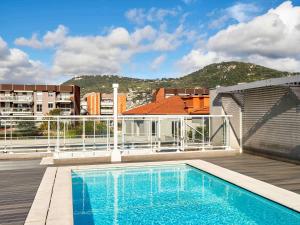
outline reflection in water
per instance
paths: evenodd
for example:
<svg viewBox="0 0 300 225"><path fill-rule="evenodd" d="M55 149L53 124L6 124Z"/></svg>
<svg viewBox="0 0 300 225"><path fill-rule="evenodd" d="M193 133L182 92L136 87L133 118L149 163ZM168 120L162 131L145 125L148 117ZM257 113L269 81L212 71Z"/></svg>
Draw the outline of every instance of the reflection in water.
<svg viewBox="0 0 300 225"><path fill-rule="evenodd" d="M104 224L290 224L300 224L300 215L297 213L255 195L235 186L201 171L182 165L156 168L152 167L140 169L116 169L108 171L100 170L79 171L73 172L73 204L75 225Z"/></svg>

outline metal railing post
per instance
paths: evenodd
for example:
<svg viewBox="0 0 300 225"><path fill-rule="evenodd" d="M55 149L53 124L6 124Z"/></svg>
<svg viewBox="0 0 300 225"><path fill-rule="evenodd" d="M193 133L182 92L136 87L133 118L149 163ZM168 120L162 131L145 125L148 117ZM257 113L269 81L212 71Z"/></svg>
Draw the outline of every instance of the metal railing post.
<svg viewBox="0 0 300 225"><path fill-rule="evenodd" d="M208 130L209 128L208 133L209 137L208 138L208 144L210 147L211 143L211 117L210 116L208 117L209 121L209 125Z"/></svg>
<svg viewBox="0 0 300 225"><path fill-rule="evenodd" d="M161 149L161 125L160 127L161 124L160 117L158 117L158 121L157 125L158 127L157 132L158 130L158 151L162 150Z"/></svg>
<svg viewBox="0 0 300 225"><path fill-rule="evenodd" d="M50 145L50 120L48 117L48 125L47 129L48 127L47 131L48 141L48 145L47 152L51 152Z"/></svg>
<svg viewBox="0 0 300 225"><path fill-rule="evenodd" d="M64 147L63 147L65 151L66 147L66 128L65 130L66 122L64 118L63 123L64 126L63 131L63 135L64 133L63 139L63 143Z"/></svg>
<svg viewBox="0 0 300 225"><path fill-rule="evenodd" d="M153 149L152 138L153 140L152 135L153 135L152 132L152 124L153 122L151 117L150 120L149 128L150 138L150 146L152 153L153 151Z"/></svg>
<svg viewBox="0 0 300 225"><path fill-rule="evenodd" d="M106 122L106 129L107 127L106 137L107 151L108 151L110 147L109 146L109 135L110 137L109 131L110 127L109 129L109 119L107 119Z"/></svg>
<svg viewBox="0 0 300 225"><path fill-rule="evenodd" d="M82 139L83 151L86 151L85 144L85 117L83 117L83 122L82 120L83 126L82 135Z"/></svg>
<svg viewBox="0 0 300 225"><path fill-rule="evenodd" d="M95 150L96 146L96 138L95 140L96 132L96 119L94 119L94 124L93 122L94 127L93 125L94 130L93 135L93 147Z"/></svg>
<svg viewBox="0 0 300 225"><path fill-rule="evenodd" d="M10 116L10 153L13 153L11 152L13 144L12 137L12 129L13 131L12 124L12 119Z"/></svg>
<svg viewBox="0 0 300 225"><path fill-rule="evenodd" d="M60 133L59 135L60 131L60 118L61 117L57 116L57 129L56 134L57 132L56 136L57 135L55 152L60 152Z"/></svg>
<svg viewBox="0 0 300 225"><path fill-rule="evenodd" d="M184 132L185 134L184 129L184 117L181 117L180 120L181 125L180 126L181 130L180 128L180 140L181 150L184 151L185 151L184 140Z"/></svg>
<svg viewBox="0 0 300 225"><path fill-rule="evenodd" d="M122 119L122 150L124 150L124 146L125 142L124 144L125 140L125 125L124 116Z"/></svg>
<svg viewBox="0 0 300 225"><path fill-rule="evenodd" d="M226 115L227 132L226 133L227 137L227 141L226 148L228 151L230 148L230 125L228 117Z"/></svg>
<svg viewBox="0 0 300 225"><path fill-rule="evenodd" d="M202 151L204 151L204 147L205 137L205 128L204 115L202 118Z"/></svg>
<svg viewBox="0 0 300 225"><path fill-rule="evenodd" d="M7 127L6 120L4 120L4 127L5 125L4 134L4 138L5 142L4 147L4 151L8 150L7 149Z"/></svg>

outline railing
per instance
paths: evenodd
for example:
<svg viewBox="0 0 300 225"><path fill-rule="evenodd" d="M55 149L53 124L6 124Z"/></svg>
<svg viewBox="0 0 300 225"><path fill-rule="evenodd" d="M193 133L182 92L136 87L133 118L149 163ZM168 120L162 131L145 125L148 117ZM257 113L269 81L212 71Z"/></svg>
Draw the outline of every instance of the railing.
<svg viewBox="0 0 300 225"><path fill-rule="evenodd" d="M33 100L33 96L0 96L0 101L13 101L32 102Z"/></svg>
<svg viewBox="0 0 300 225"><path fill-rule="evenodd" d="M11 152L26 152L30 151L45 152L56 152L56 155L68 154L72 156L84 152L95 155L100 154L108 154L113 148L113 116L20 116L16 117L12 116L0 116L0 151L4 153ZM230 149L230 132L228 116L223 115L215 116L210 115L200 116L161 115L157 116L118 116L118 147L122 154L136 154L148 152L185 151L226 150Z"/></svg>

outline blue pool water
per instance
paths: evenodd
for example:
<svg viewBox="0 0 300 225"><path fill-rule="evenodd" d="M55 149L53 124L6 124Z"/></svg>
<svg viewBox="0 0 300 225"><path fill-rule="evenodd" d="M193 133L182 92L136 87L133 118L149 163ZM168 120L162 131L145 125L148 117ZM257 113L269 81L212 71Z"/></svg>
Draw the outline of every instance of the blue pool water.
<svg viewBox="0 0 300 225"><path fill-rule="evenodd" d="M88 225L125 224L132 225L137 224L150 225L163 224L167 225L182 224L209 224L252 225L257 224L266 225L300 225L300 214L294 211L268 200L195 168L185 165L177 165L173 166L153 167L101 170L78 170L72 172L74 225Z"/></svg>

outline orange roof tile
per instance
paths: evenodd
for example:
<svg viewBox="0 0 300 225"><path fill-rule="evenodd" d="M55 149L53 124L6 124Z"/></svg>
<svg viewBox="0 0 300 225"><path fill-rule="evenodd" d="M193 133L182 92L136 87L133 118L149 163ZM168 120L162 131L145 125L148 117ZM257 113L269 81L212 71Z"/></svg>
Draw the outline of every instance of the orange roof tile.
<svg viewBox="0 0 300 225"><path fill-rule="evenodd" d="M188 114L186 110L185 109L185 104L183 100L178 96L173 96L158 102L154 102L141 106L135 108L127 111L122 114L127 115L158 115L171 114L184 115Z"/></svg>

